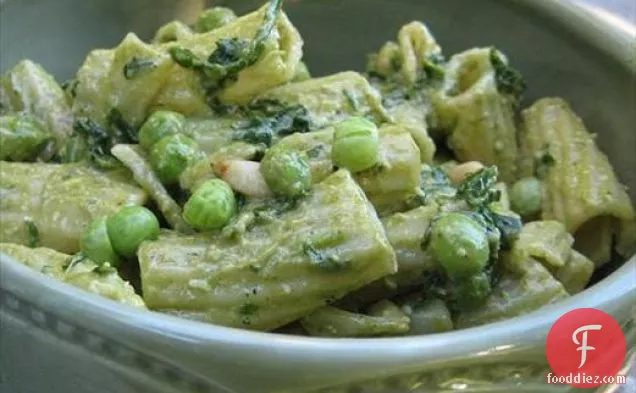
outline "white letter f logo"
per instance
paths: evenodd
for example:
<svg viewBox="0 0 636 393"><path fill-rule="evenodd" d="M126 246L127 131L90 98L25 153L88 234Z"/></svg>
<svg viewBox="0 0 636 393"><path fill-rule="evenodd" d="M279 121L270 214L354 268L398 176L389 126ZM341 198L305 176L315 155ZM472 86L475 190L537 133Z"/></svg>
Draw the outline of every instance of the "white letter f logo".
<svg viewBox="0 0 636 393"><path fill-rule="evenodd" d="M575 330L572 336L572 339L574 343L581 346L577 348L577 351L581 351L581 362L578 368L580 369L586 362L586 354L588 350L593 350L597 349L591 346L587 346L587 338L589 330L601 330L602 325L585 325ZM577 339L577 335L582 332L582 343Z"/></svg>

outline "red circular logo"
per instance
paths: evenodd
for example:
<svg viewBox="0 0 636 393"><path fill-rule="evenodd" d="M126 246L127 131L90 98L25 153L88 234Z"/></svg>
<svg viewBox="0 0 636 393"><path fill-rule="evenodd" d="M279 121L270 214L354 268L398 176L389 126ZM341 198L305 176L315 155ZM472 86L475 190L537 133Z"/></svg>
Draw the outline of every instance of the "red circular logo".
<svg viewBox="0 0 636 393"><path fill-rule="evenodd" d="M546 348L547 358L552 370L555 374L553 380L559 383L566 383L579 388L591 388L600 386L607 383L608 379L616 376L622 367L626 354L626 341L620 325L608 314L599 310L590 308L574 309L565 314L554 323L547 337Z"/></svg>

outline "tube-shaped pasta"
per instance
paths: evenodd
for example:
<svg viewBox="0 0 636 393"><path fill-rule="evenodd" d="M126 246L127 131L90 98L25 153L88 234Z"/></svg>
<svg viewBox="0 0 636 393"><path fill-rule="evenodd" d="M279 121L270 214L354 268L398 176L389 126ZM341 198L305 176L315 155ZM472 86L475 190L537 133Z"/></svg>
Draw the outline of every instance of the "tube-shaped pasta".
<svg viewBox="0 0 636 393"><path fill-rule="evenodd" d="M434 141L428 133L427 117L430 110L430 105L424 99L413 99L404 102L393 107L388 110L389 115L393 118L394 122L407 129L413 138L420 151L420 162L429 164L432 163L437 149Z"/></svg>
<svg viewBox="0 0 636 393"><path fill-rule="evenodd" d="M100 296L137 308L145 308L144 302L140 296L136 294L132 286L118 275L116 269L97 265L93 262L83 257L74 257L44 247L33 248L11 243L0 243L0 252L11 257L16 261L24 264L32 269L52 278L62 281Z"/></svg>
<svg viewBox="0 0 636 393"><path fill-rule="evenodd" d="M245 105L258 95L266 90L283 84L293 79L297 66L301 59L303 42L299 33L283 11L278 11L278 16L271 35L266 39L264 52L255 64L239 72L236 81L224 87L218 97L222 104ZM203 34L195 34L178 42L183 47L190 50L200 58L206 58L216 49L219 40L236 38L243 39L254 39L270 8L270 4L266 4L258 10L240 17L219 28ZM169 81L156 101L160 103L166 103L165 99L169 97L176 100L178 91L174 90L172 85ZM184 68L180 70L173 70L171 81L178 81L183 73L192 73Z"/></svg>
<svg viewBox="0 0 636 393"><path fill-rule="evenodd" d="M380 145L381 165L362 172L356 173L354 177L376 209L380 212L386 212L389 207L394 207L412 195L420 183L420 159L419 150L407 129L399 125L387 124L379 129ZM312 182L319 182L327 176L335 169L331 156L331 142L333 138L333 128L327 128L320 131L291 135L280 140L278 145L304 153L312 171Z"/></svg>
<svg viewBox="0 0 636 393"><path fill-rule="evenodd" d="M116 48L109 50L97 49L90 53L76 75L77 81L76 95L73 105L73 111L76 116L87 117L100 124L105 125L108 114L114 108L118 109L124 118L129 124L138 125L145 120L154 99L168 78L173 67L170 57L166 52L157 47L144 43L133 33L129 33Z"/></svg>
<svg viewBox="0 0 636 393"><path fill-rule="evenodd" d="M19 112L24 111L32 115L42 123L55 139L57 149L62 147L67 137L71 134L73 125L73 115L65 93L52 76L45 71L40 65L28 60L23 60L5 74L1 80L2 90L2 105L7 107L10 111Z"/></svg>
<svg viewBox="0 0 636 393"><path fill-rule="evenodd" d="M562 284L554 278L550 272L538 261L532 258L528 258L521 264L511 264L504 256L503 265L503 271L491 294L485 304L474 309L460 312L455 319L455 327L459 329L498 321L531 312L547 305L563 299L569 296Z"/></svg>
<svg viewBox="0 0 636 393"><path fill-rule="evenodd" d="M409 312L407 313L410 317L410 325L409 334L411 335L439 333L447 331L453 330L453 323L449 309L441 299L428 299L430 300L420 301L410 305L405 305Z"/></svg>
<svg viewBox="0 0 636 393"><path fill-rule="evenodd" d="M428 232L431 224L440 211L438 205L433 204L426 206L422 206L404 213L396 213L382 220L388 238L391 245L395 251L398 263L398 272L396 276L402 278L396 281L407 281L421 275L427 270L433 268L433 258L431 254L422 248L422 243Z"/></svg>
<svg viewBox="0 0 636 393"><path fill-rule="evenodd" d="M52 138L50 133L45 130L33 116L22 114L17 115L0 115L0 160L7 161L32 161L45 150Z"/></svg>
<svg viewBox="0 0 636 393"><path fill-rule="evenodd" d="M501 93L498 89L495 69L491 61L492 48L478 48L466 51L452 57L448 65L444 93L435 99L436 113L441 126L448 131L448 144L460 161L478 161L486 165L495 165L499 168L500 178L507 183L516 179L516 169L518 152L517 139L517 131L514 119L514 109L517 101L511 96Z"/></svg>
<svg viewBox="0 0 636 393"><path fill-rule="evenodd" d="M397 42L388 42L375 54L370 57L368 69L372 77L381 76L379 81L372 78L374 84L384 95L383 103L388 113L396 123L407 126L420 150L422 163L431 163L436 150L435 145L428 132L428 118L433 114L427 90L421 82L442 76L444 70L439 63L443 61L440 47L426 26L420 22L412 22L403 26L398 33ZM437 70L437 75L430 74L431 70Z"/></svg>
<svg viewBox="0 0 636 393"><path fill-rule="evenodd" d="M231 144L234 140L236 133L232 126L238 121L233 117L213 117L215 118L203 119L192 118L185 121L184 129L184 133L196 141L199 146L206 154L210 155Z"/></svg>
<svg viewBox="0 0 636 393"><path fill-rule="evenodd" d="M620 230L620 228L615 228L615 220L610 216L601 216L592 219L583 224L576 232L576 236L574 244L574 248L593 261L595 264L600 265L611 259L613 238L615 230Z"/></svg>
<svg viewBox="0 0 636 393"><path fill-rule="evenodd" d="M516 241L513 246L511 258L511 263L517 263L522 264L530 257L540 261L550 269L564 267L569 260L574 240L573 236L567 232L563 224L557 221L535 221L525 224L522 228Z"/></svg>
<svg viewBox="0 0 636 393"><path fill-rule="evenodd" d="M204 88L199 73L174 62L170 52L175 45L190 51L201 59L206 58L218 48L219 41L230 39L253 39L264 20L269 4L260 9L237 19L224 26L204 34L181 35L176 43L150 45L143 42L134 34L128 34L118 47L110 50L96 50L91 52L77 74L78 82L73 110L76 115L89 117L103 125L110 109L117 108L129 124L137 127L153 110L164 109L176 111L189 116L201 116L210 115L208 91ZM225 83L215 96L224 104L246 104L261 92L291 80L302 55L302 39L284 13L279 12L272 34L265 40L264 51L254 64L240 71L232 83Z"/></svg>
<svg viewBox="0 0 636 393"><path fill-rule="evenodd" d="M256 100L276 100L289 105L299 104L307 108L311 115L316 127L323 127L351 115L370 116L378 123L388 120L389 118L382 104L380 95L360 73L348 71L318 78L314 78L299 82L292 83L269 90L258 96Z"/></svg>
<svg viewBox="0 0 636 393"><path fill-rule="evenodd" d="M165 24L159 28L156 32L152 42L154 44L161 44L176 41L181 41L190 38L194 33L190 27L181 21L176 20Z"/></svg>
<svg viewBox="0 0 636 393"><path fill-rule="evenodd" d="M401 57L400 60L402 77L406 80L408 84L413 84L417 81L419 72L422 72L422 65L432 57L441 55L441 49L435 39L426 26L420 22L412 22L403 26L398 33L398 42Z"/></svg>
<svg viewBox="0 0 636 393"><path fill-rule="evenodd" d="M301 326L311 335L329 337L366 337L396 335L400 335L408 332L409 328L409 318L406 314L398 315L392 315L374 316L351 312L339 309L331 306L327 306L316 311L301 319Z"/></svg>
<svg viewBox="0 0 636 393"><path fill-rule="evenodd" d="M422 206L406 212L393 214L382 219L383 225L388 239L396 254L398 269L396 274L383 278L347 295L338 305L348 309L355 309L381 299L391 297L413 289L422 284L426 281L425 272L434 268L434 258L429 251L423 249L421 245L429 230L430 224L439 213L440 209L436 204Z"/></svg>
<svg viewBox="0 0 636 393"><path fill-rule="evenodd" d="M146 193L131 182L126 175L118 173L105 173L91 168L73 164L14 163L2 162L0 166L0 195L2 195L0 209L0 241L26 245L33 243L67 253L79 252L79 238L93 219L115 213L122 207L128 205L143 205L147 198ZM37 239L32 239L31 232L37 232Z"/></svg>
<svg viewBox="0 0 636 393"><path fill-rule="evenodd" d="M636 243L635 234L627 229L634 224L635 212L624 186L620 184L607 158L597 147L593 137L587 131L582 121L565 101L559 98L546 98L538 101L523 112L524 127L521 131L521 140L523 164L522 169L525 175L539 174L543 181L542 216L543 220L557 220L563 223L568 231L574 235L579 246L586 241L594 241L599 249L591 249L587 246L579 248L598 265L608 261L609 232L621 239L621 251L627 258ZM613 225L606 225L596 220L596 225L590 223L600 217L610 217ZM594 225L594 236L588 236L590 225ZM596 234L599 228L603 229L603 235Z"/></svg>
<svg viewBox="0 0 636 393"><path fill-rule="evenodd" d="M274 220L259 219L232 236L227 236L227 232L199 237L163 236L157 241L143 243L138 252L144 297L150 308L182 316L225 325L261 330L271 330L304 316L358 288L396 271L395 254L389 244L380 222L361 190L347 171L341 170L313 187L312 192L295 207L282 208Z"/></svg>
<svg viewBox="0 0 636 393"><path fill-rule="evenodd" d="M501 210L511 212L511 206L509 194L508 190L508 186L502 182L498 182L500 183L495 184L494 189L500 191L500 197L499 201L493 203L491 207L497 210Z"/></svg>
<svg viewBox="0 0 636 393"><path fill-rule="evenodd" d="M584 255L573 249L570 257L565 265L559 268L554 275L563 285L568 292L573 295L583 290L587 285L594 272L595 264Z"/></svg>
<svg viewBox="0 0 636 393"><path fill-rule="evenodd" d="M540 262L559 280L570 294L574 294L582 290L588 283L594 271L594 263L582 254L572 249L574 239L572 235L567 232L564 225L557 221L534 221L524 225L511 251L508 263L515 265L519 268L530 258Z"/></svg>
<svg viewBox="0 0 636 393"><path fill-rule="evenodd" d="M182 217L182 212L181 208L174 200L167 191L140 150L140 149L133 145L125 145L121 144L113 147L111 153L119 160L131 171L135 179L153 199L168 222L174 229L184 232L192 232L192 228L188 225Z"/></svg>
<svg viewBox="0 0 636 393"><path fill-rule="evenodd" d="M384 195L390 194L395 197L394 203L411 195L420 183L420 158L419 149L407 129L399 125L387 125L380 128L380 154L383 160L378 168L374 168L356 174L356 179L375 207L375 198L380 198ZM398 198L401 193L403 198Z"/></svg>
<svg viewBox="0 0 636 393"><path fill-rule="evenodd" d="M397 42L388 42L382 47L378 53L371 56L369 67L371 72L385 78L395 77L398 72L400 82L406 86L413 86L421 77L426 77L425 66L430 60L441 56L441 49L437 42L425 24L415 21L403 26L398 33Z"/></svg>

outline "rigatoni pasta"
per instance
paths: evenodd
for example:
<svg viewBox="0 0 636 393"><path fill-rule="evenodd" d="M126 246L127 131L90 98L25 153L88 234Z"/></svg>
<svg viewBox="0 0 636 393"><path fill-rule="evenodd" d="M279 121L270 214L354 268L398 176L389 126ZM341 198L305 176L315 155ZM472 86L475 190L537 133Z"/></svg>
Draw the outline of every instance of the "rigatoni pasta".
<svg viewBox="0 0 636 393"><path fill-rule="evenodd" d="M125 281L117 274L117 270L110 266L98 265L86 258L69 256L49 248L32 248L12 243L0 243L0 252L5 254L47 276L64 282L92 293L136 308L145 309L145 305L143 300L129 283Z"/></svg>
<svg viewBox="0 0 636 393"><path fill-rule="evenodd" d="M173 236L142 244L139 255L144 297L149 307L167 312L225 325L256 329L273 329L284 325L373 281L396 271L395 255L378 220L359 187L347 171L338 171L314 187L313 195L295 209L280 212L280 219L270 221L259 219L258 211L251 213L252 229L243 234L240 241L236 243L231 234L211 238L203 236L188 238ZM269 213L261 210L260 215Z"/></svg>
<svg viewBox="0 0 636 393"><path fill-rule="evenodd" d="M546 98L522 109L526 81L499 49L483 46L446 55L426 25L415 20L402 26L396 36L368 58L367 72L348 71L313 77L313 65L302 58L302 36L281 9L282 0L272 0L259 9L240 17L224 6L204 10L192 25L176 20L161 26L150 43L130 32L116 48L92 50L73 79L60 85L37 64L24 60L2 77L0 96L0 252L38 272L121 303L212 324L256 330L333 337L367 337L432 334L518 317L584 291L601 265L619 254L630 258L636 246L635 210L611 165L572 108L561 98ZM135 290L117 272L139 284Z"/></svg>
<svg viewBox="0 0 636 393"><path fill-rule="evenodd" d="M449 146L460 161L479 161L485 164L497 166L500 170L502 180L509 182L516 180L516 170L518 149L517 142L517 132L514 116L516 98L500 92L497 85L496 69L493 60L493 56L501 56L489 47L469 50L454 56L449 61L444 91L435 101L439 120L443 128L447 129Z"/></svg>
<svg viewBox="0 0 636 393"><path fill-rule="evenodd" d="M542 219L561 221L570 233L574 234L579 244L588 243L580 248L599 265L607 262L609 255L608 249L613 235L619 237L627 236L623 229L635 221L634 208L623 185L619 182L607 158L597 147L593 137L587 130L582 121L564 100L559 98L546 98L538 101L522 112L524 123L520 138L522 148L523 170L526 175L538 172L545 184L542 201ZM592 242L596 245L590 249L588 242ZM593 227L594 235L587 235ZM606 221L607 216L612 222Z"/></svg>
<svg viewBox="0 0 636 393"><path fill-rule="evenodd" d="M381 103L381 97L378 93L361 74L351 71L347 71L324 77L314 78L289 84L269 90L258 96L256 100L275 100L290 105L301 105L308 110L315 122L315 127L322 127L352 115L368 116L378 122L385 120L388 116L385 109Z"/></svg>

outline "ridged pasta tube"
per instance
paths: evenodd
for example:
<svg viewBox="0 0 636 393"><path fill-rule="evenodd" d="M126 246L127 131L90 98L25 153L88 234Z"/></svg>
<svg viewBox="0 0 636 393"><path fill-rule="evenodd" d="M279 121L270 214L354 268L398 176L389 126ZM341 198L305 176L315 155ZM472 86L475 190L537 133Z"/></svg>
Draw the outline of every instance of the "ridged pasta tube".
<svg viewBox="0 0 636 393"><path fill-rule="evenodd" d="M52 278L56 279L106 298L137 308L145 308L144 302L140 296L136 294L132 286L118 275L116 269L110 267L100 266L83 257L73 257L48 248L33 248L11 243L0 243L0 252L11 257L16 261L24 264L32 269Z"/></svg>
<svg viewBox="0 0 636 393"><path fill-rule="evenodd" d="M415 84L422 75L426 62L433 57L441 56L441 49L434 37L429 30L426 25L418 21L414 21L403 26L398 32L397 43L390 41L385 44L377 54L371 56L370 63L371 71L384 77L389 77L398 72L402 83L407 86Z"/></svg>
<svg viewBox="0 0 636 393"><path fill-rule="evenodd" d="M496 165L499 169L500 179L508 183L516 180L518 150L517 141L517 130L514 118L516 101L513 97L499 92L494 67L491 62L492 48L475 48L453 56L448 64L444 92L434 99L437 114L441 127L448 131L448 144L460 161L478 161L486 165Z"/></svg>
<svg viewBox="0 0 636 393"><path fill-rule="evenodd" d="M383 278L347 295L339 305L349 309L356 309L383 298L389 298L406 291L413 290L426 281L425 272L434 268L434 257L429 251L422 248L422 242L428 233L431 223L440 211L439 206L433 204L426 206L422 206L406 212L394 214L383 218L382 222L389 241L396 254L398 269L397 273Z"/></svg>
<svg viewBox="0 0 636 393"><path fill-rule="evenodd" d="M430 104L423 99L414 99L404 102L387 110L395 123L407 129L413 138L420 151L420 161L423 163L431 164L437 150L435 143L428 132L427 116L431 110Z"/></svg>
<svg viewBox="0 0 636 393"><path fill-rule="evenodd" d="M382 104L380 95L360 73L348 71L318 78L314 78L299 82L292 83L269 90L258 96L256 100L276 100L289 105L302 105L307 108L311 115L316 127L323 127L349 116L356 115L372 117L378 123L388 120L388 116Z"/></svg>
<svg viewBox="0 0 636 393"><path fill-rule="evenodd" d="M399 335L407 333L409 329L409 319L407 314L374 316L351 312L339 309L331 306L327 306L301 319L301 323L304 329L311 335L329 337L366 337Z"/></svg>
<svg viewBox="0 0 636 393"><path fill-rule="evenodd" d="M40 65L28 60L23 60L6 73L2 78L0 87L3 91L0 95L2 105L11 112L26 112L37 118L46 129L55 138L57 150L62 147L67 137L71 134L73 125L73 115L65 93L52 76L45 71Z"/></svg>
<svg viewBox="0 0 636 393"><path fill-rule="evenodd" d="M0 241L27 245L33 242L30 238L28 229L31 225L36 228L38 234L36 244L70 254L79 251L79 238L93 219L115 213L122 207L128 205L143 205L147 199L146 193L131 182L127 174L120 172L103 173L92 168L71 164L15 163L1 162L0 167L0 223Z"/></svg>
<svg viewBox="0 0 636 393"><path fill-rule="evenodd" d="M554 278L550 272L540 262L530 257L520 264L511 264L504 259L504 270L485 304L472 310L463 311L457 315L455 322L455 328L460 329L498 321L529 313L549 304L559 301L569 296L562 284Z"/></svg>
<svg viewBox="0 0 636 393"><path fill-rule="evenodd" d="M424 301L416 302L415 304L402 306L408 310L407 314L410 316L410 325L409 334L413 335L438 333L453 330L453 323L450 311L442 299L430 299Z"/></svg>
<svg viewBox="0 0 636 393"><path fill-rule="evenodd" d="M134 145L125 145L121 144L112 147L112 154L128 168L136 181L152 198L172 228L184 232L193 232L192 228L188 225L182 217L182 209L170 195L167 191L138 147Z"/></svg>
<svg viewBox="0 0 636 393"><path fill-rule="evenodd" d="M256 63L240 72L235 82L229 84L223 88L218 97L223 104L246 105L260 93L277 86L282 85L292 80L302 55L303 39L283 11L279 11L272 33L265 42L265 50ZM219 40L235 38L254 39L265 18L270 6L269 2L256 11L242 16L223 26L203 34L196 34L179 42L183 47L192 51L201 58L206 58L216 49ZM186 70L180 71L173 70L173 80L179 80L178 74L191 71ZM170 83L161 94L168 96L172 95ZM161 96L157 101L162 101Z"/></svg>
<svg viewBox="0 0 636 393"><path fill-rule="evenodd" d="M176 20L165 24L159 28L156 32L152 42L154 44L161 44L169 42L177 41L181 41L190 38L194 33L190 27L181 21Z"/></svg>
<svg viewBox="0 0 636 393"><path fill-rule="evenodd" d="M420 161L419 150L407 129L399 125L387 124L379 129L381 165L362 172L356 173L354 177L376 209L382 212L411 196L420 183ZM323 130L309 133L291 135L280 140L277 146L284 147L304 153L312 171L313 182L319 182L335 170L331 155L331 143L333 139L333 128L328 128Z"/></svg>
<svg viewBox="0 0 636 393"><path fill-rule="evenodd" d="M420 150L422 163L431 163L436 150L434 142L429 135L427 119L433 114L427 90L417 83L440 75L429 75L431 65L439 70L443 70L438 63L443 60L440 47L426 25L420 22L412 22L403 26L398 33L397 43L391 41L386 43L378 52L370 57L368 67L372 76L380 75L382 80L374 82L383 94L383 103L389 114L396 123L407 126Z"/></svg>
<svg viewBox="0 0 636 393"><path fill-rule="evenodd" d="M608 232L620 239L618 250L625 257L630 256L636 243L635 233L629 231L629 227L634 225L635 215L634 208L624 187L618 180L608 159L598 148L592 135L588 133L582 121L565 101L559 98L546 98L538 101L523 112L524 127L521 131L522 167L524 174L539 172L543 181L542 210L542 219L547 220L556 220L562 222L570 233L574 234L578 244L596 240L596 247L580 247L580 249L598 265L605 263L609 256L607 250L611 237ZM610 217L612 225L603 224L602 217ZM593 227L594 236L588 235L589 225Z"/></svg>
<svg viewBox="0 0 636 393"><path fill-rule="evenodd" d="M222 234L202 235L193 237L163 236L157 241L143 243L138 252L144 297L150 308L168 313L224 325L260 330L271 330L304 316L375 280L395 272L397 268L394 252L390 246L380 222L361 190L347 171L342 170L335 173L313 187L312 193L293 208L288 209L272 219L263 218L248 226L237 236L226 236Z"/></svg>
<svg viewBox="0 0 636 393"><path fill-rule="evenodd" d="M517 240L515 241L508 261L521 269L523 264L530 258L541 262L564 286L570 294L578 293L587 285L594 271L594 262L572 248L574 241L573 236L567 232L565 226L557 221L534 221L524 225Z"/></svg>
<svg viewBox="0 0 636 393"><path fill-rule="evenodd" d="M155 46L144 43L133 33L129 33L116 48L109 50L100 49L91 51L76 75L77 82L76 96L73 102L73 113L79 117L87 117L102 125L106 125L109 112L114 108L119 110L125 120L131 125L138 126L145 120L156 96L167 81L173 67L169 54Z"/></svg>
<svg viewBox="0 0 636 393"><path fill-rule="evenodd" d="M128 34L116 48L108 50L95 50L90 53L77 74L78 85L73 111L76 115L89 117L103 125L107 115L112 108L118 109L128 123L137 126L153 111L161 109L172 110L188 116L203 116L211 114L207 94L196 71L176 64L169 53L171 48L176 45L191 51L201 59L206 58L217 49L219 40L236 38L253 39L264 20L269 4L260 9L241 17L224 26L204 34L181 34L177 43L145 44L133 33ZM266 41L264 51L256 63L239 72L235 81L223 85L217 96L221 103L243 105L248 103L261 92L291 80L302 55L302 38L284 13L280 12L271 35Z"/></svg>
<svg viewBox="0 0 636 393"><path fill-rule="evenodd" d="M563 285L568 292L573 295L583 290L588 284L594 272L595 266L593 262L584 255L573 249L570 257L564 266L561 267L553 274Z"/></svg>
<svg viewBox="0 0 636 393"><path fill-rule="evenodd" d="M512 251L512 263L524 263L527 258L531 257L544 263L547 268L559 268L565 266L570 257L574 240L571 234L566 231L564 225L557 221L535 221L525 224L522 228L517 239L514 243Z"/></svg>

